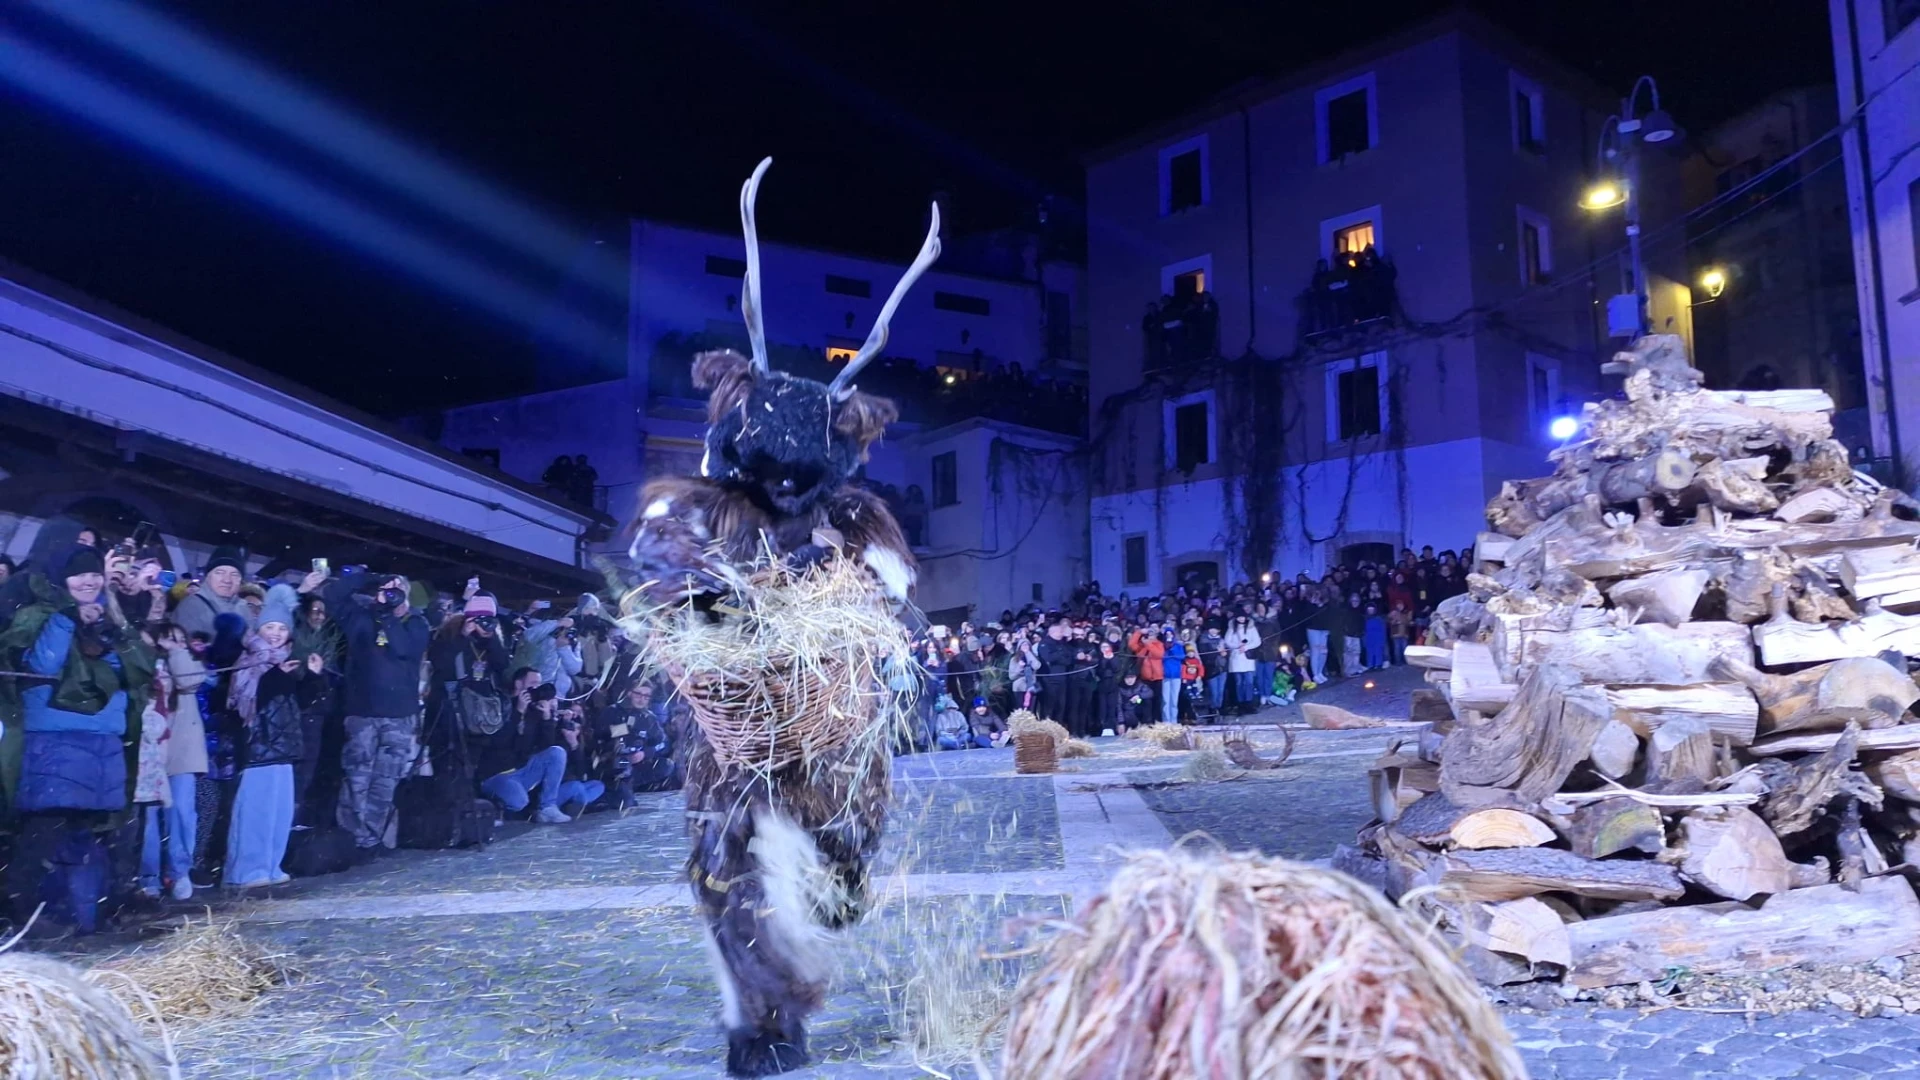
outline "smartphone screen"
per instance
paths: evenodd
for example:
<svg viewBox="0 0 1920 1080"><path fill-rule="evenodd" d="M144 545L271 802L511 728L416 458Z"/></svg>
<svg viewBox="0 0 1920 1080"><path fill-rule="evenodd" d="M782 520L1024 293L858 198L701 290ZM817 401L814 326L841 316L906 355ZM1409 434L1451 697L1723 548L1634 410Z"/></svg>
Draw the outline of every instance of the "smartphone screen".
<svg viewBox="0 0 1920 1080"><path fill-rule="evenodd" d="M328 558L316 558L312 560L311 567L312 571L323 574L328 574L330 567Z"/></svg>

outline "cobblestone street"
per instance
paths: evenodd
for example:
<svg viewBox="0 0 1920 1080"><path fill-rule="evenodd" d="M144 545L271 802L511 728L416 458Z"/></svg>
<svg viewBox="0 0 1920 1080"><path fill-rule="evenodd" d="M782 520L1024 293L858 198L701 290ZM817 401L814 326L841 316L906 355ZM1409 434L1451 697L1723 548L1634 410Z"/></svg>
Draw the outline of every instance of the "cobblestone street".
<svg viewBox="0 0 1920 1080"><path fill-rule="evenodd" d="M718 1075L725 1045L713 1022L719 1002L678 872L683 846L677 795L652 796L632 813L513 833L483 852L406 852L347 874L307 882L231 909L249 933L284 954L297 976L246 1017L175 1032L190 1077L708 1077ZM893 1077L973 1074L954 1052L925 1057L897 1040L916 999L906 985L931 953L950 958L1004 942L1004 924L1021 916L1057 916L1098 888L1111 869L1110 845L1167 844L1192 832L1294 859L1323 859L1367 819L1365 767L1405 728L1300 733L1294 758L1281 770L1213 783L1134 786L1174 776L1184 756L1101 739L1099 755L1051 777L1014 776L1009 751L977 751L905 758L898 769L896 820L883 859L884 898L844 951L844 972L814 1029L815 1077ZM1509 1007L1505 1015L1536 1079L1910 1076L1920 1062L1920 1018L1864 1019L1829 1011L1763 1018L1681 1009L1617 1011L1575 1005L1543 1012ZM1384 682L1377 692L1323 698L1392 715L1405 701ZM995 975L1009 986L1019 970L1005 961ZM1256 742L1278 745L1271 731L1256 731Z"/></svg>

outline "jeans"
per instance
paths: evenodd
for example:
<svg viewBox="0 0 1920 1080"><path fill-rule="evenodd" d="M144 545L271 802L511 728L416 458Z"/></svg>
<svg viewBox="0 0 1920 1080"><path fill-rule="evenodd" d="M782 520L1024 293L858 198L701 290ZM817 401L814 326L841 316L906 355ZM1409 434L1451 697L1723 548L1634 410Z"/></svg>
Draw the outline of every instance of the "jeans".
<svg viewBox="0 0 1920 1080"><path fill-rule="evenodd" d="M165 860L168 878L175 881L187 878L192 864L194 835L197 829L197 816L195 802L197 774L185 773L168 776L171 805L164 807L153 805L145 808L144 839L141 855L140 885L144 890L161 888L162 838L162 818L165 820Z"/></svg>
<svg viewBox="0 0 1920 1080"><path fill-rule="evenodd" d="M1254 676L1254 691L1256 702L1263 703L1272 696L1277 668L1277 663L1269 661L1256 661Z"/></svg>
<svg viewBox="0 0 1920 1080"><path fill-rule="evenodd" d="M1406 661L1406 651L1408 644L1408 639L1404 637L1391 637L1389 643L1391 663L1395 665L1404 665Z"/></svg>
<svg viewBox="0 0 1920 1080"><path fill-rule="evenodd" d="M1325 666L1328 652L1329 631L1310 629L1307 632L1311 674L1316 683L1326 682Z"/></svg>
<svg viewBox="0 0 1920 1080"><path fill-rule="evenodd" d="M557 805L564 805L579 801L583 810L601 797L605 792L605 785L599 780L563 780L558 787Z"/></svg>
<svg viewBox="0 0 1920 1080"><path fill-rule="evenodd" d="M550 746L537 752L520 768L486 778L480 785L482 793L498 801L510 812L519 812L529 806L531 789L539 788L541 807L558 807L566 762L566 752L558 746Z"/></svg>
<svg viewBox="0 0 1920 1080"><path fill-rule="evenodd" d="M1180 679L1163 679L1160 685L1162 722L1169 724L1179 724L1179 709L1182 686Z"/></svg>
<svg viewBox="0 0 1920 1080"><path fill-rule="evenodd" d="M244 886L277 881L286 877L281 868L293 820L295 798L293 764L285 763L247 767L242 773L231 817L223 881L228 885Z"/></svg>
<svg viewBox="0 0 1920 1080"><path fill-rule="evenodd" d="M949 735L942 735L938 737L938 746L944 750L957 750L966 747L991 748L992 744L991 740L988 736L972 735L961 736Z"/></svg>
<svg viewBox="0 0 1920 1080"><path fill-rule="evenodd" d="M1361 658L1362 647L1360 639L1356 637L1347 637L1344 642L1342 675L1348 677L1356 676L1364 670Z"/></svg>
<svg viewBox="0 0 1920 1080"><path fill-rule="evenodd" d="M1249 710L1258 704L1254 695L1255 677L1255 672L1251 671L1232 672L1235 688L1235 692L1238 706Z"/></svg>
<svg viewBox="0 0 1920 1080"><path fill-rule="evenodd" d="M1209 675L1205 681L1207 699L1214 710L1218 711L1223 708L1227 678L1227 674L1223 673Z"/></svg>

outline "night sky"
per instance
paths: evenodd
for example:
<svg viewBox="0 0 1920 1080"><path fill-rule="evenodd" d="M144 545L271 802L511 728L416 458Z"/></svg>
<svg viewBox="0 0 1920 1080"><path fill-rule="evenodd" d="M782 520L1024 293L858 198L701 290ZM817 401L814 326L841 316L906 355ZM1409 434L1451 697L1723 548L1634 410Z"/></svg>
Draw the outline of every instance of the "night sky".
<svg viewBox="0 0 1920 1080"><path fill-rule="evenodd" d="M1044 195L1080 196L1079 153L1181 112L1249 78L1282 73L1445 10L1443 3L1026 2L799 4L401 0L155 4L149 7L245 61L257 64L551 221L568 257L548 260L462 218L440 194L402 195L318 148L163 74L41 9L9 0L0 31L269 161L307 187L373 218L353 239L379 245L407 232L511 285L517 304L460 297L373 257L340 235L253 200L20 88L20 68L0 89L0 255L353 404L391 414L524 391L544 366L551 378L622 369L624 219L642 215L733 230L739 183L763 153L777 158L759 205L763 237L902 257L916 248L928 197L950 192L952 234L1018 221ZM1651 72L1680 123L1702 129L1785 87L1832 81L1826 5L1817 1L1548 3L1487 1L1470 6L1616 90Z"/></svg>

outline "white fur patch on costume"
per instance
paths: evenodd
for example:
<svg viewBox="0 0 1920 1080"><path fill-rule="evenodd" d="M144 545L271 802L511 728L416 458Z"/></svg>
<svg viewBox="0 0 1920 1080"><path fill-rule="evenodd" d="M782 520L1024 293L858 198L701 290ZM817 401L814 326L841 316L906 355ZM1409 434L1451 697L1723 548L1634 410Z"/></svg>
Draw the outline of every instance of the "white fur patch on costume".
<svg viewBox="0 0 1920 1080"><path fill-rule="evenodd" d="M659 498L650 504L643 513L643 520L653 520L666 516L672 510L671 501L665 498Z"/></svg>
<svg viewBox="0 0 1920 1080"><path fill-rule="evenodd" d="M838 888L813 837L777 809L768 808L755 813L755 834L747 846L758 866L761 889L768 909L760 913L773 944L787 955L803 979L823 980L830 969L831 933L821 926L817 913L829 907Z"/></svg>
<svg viewBox="0 0 1920 1080"><path fill-rule="evenodd" d="M729 1029L742 1027L745 1023L737 985L731 972L726 965L710 927L702 926L703 936L710 963L713 968L721 1000L723 1025Z"/></svg>
<svg viewBox="0 0 1920 1080"><path fill-rule="evenodd" d="M688 528L695 537L703 541L709 539L709 531L705 524L705 516L703 510L696 507L688 512L685 522Z"/></svg>
<svg viewBox="0 0 1920 1080"><path fill-rule="evenodd" d="M889 549L877 546L871 546L864 549L861 559L879 578L888 596L892 599L900 601L906 600L914 580L914 572L900 555Z"/></svg>

